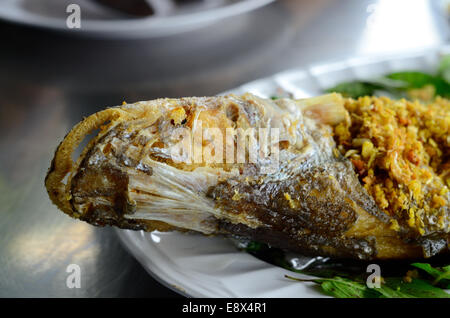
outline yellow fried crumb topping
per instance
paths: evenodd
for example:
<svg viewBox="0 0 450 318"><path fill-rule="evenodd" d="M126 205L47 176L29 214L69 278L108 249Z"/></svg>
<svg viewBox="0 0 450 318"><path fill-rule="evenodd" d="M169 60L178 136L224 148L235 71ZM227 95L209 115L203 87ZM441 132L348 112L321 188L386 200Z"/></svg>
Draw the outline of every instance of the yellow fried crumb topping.
<svg viewBox="0 0 450 318"><path fill-rule="evenodd" d="M392 100L386 97L366 97L356 99L347 99L344 104L348 112L347 120L337 125L334 130L334 136L340 153L351 160L365 188L384 212L422 235L426 235L428 230L442 230L449 231L449 196L448 192L450 185L450 101L439 97L426 105L418 101ZM391 223L391 228L398 231L400 227L396 221Z"/></svg>

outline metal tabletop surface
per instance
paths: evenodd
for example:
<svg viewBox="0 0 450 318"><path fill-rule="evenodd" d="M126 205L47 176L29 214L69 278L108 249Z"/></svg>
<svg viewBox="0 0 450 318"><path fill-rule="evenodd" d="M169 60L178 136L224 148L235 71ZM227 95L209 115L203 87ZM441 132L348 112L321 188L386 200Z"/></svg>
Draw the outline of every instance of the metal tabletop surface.
<svg viewBox="0 0 450 318"><path fill-rule="evenodd" d="M443 7L446 1L326 0L302 1L286 0L276 2L247 14L227 19L200 29L160 38L117 39L78 35L70 32L56 32L0 23L0 297L181 297L151 277L123 247L112 228L97 228L72 219L60 212L50 203L43 184L45 175L56 146L72 126L85 116L106 107L128 102L166 97L215 95L249 81L291 68L347 57L403 52L448 43L448 18ZM67 269L70 264L78 264L81 270L81 288L67 288Z"/></svg>

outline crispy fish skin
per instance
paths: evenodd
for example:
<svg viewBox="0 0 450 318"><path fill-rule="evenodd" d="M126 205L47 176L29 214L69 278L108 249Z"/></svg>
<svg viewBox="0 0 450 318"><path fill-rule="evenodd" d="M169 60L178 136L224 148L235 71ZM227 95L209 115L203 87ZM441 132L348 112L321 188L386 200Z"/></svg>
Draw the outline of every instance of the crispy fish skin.
<svg viewBox="0 0 450 318"><path fill-rule="evenodd" d="M201 97L174 99L162 99L110 108L86 118L69 132L57 149L45 182L51 200L65 213L95 225L111 225L126 229L150 231L194 231L209 235L213 234L238 235L307 254L364 259L414 258L448 252L449 234L444 232L432 237L415 237L406 227L397 232L392 229L389 216L382 212L360 183L351 162L336 152L331 126L347 118L342 96L334 94L303 100L280 99L275 101L262 99L250 94L241 96ZM199 163L185 163L174 160L170 153L181 141L176 129L184 128L196 135L200 121L203 128L219 128L223 133L228 129L277 128L279 132L279 157L257 158L256 162L234 163L213 163L211 151L203 151L203 161ZM75 164L71 159L72 153L85 136L100 127L100 132L85 148ZM251 147L236 137L230 142L225 140L224 148ZM255 140L256 149L262 149L261 141ZM202 151L208 146L201 144Z"/></svg>

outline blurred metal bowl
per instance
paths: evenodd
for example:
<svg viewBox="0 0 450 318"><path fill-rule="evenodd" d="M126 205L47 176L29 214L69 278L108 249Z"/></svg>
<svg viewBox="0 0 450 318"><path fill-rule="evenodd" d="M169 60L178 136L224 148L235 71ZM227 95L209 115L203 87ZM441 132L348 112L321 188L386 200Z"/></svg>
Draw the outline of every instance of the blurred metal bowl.
<svg viewBox="0 0 450 318"><path fill-rule="evenodd" d="M91 0L3 0L0 4L0 19L25 25L81 34L110 37L132 38L143 37L158 37L181 33L202 27L221 19L247 13L272 2L275 0L213 0L191 1L187 4L183 4L179 1L171 0L147 0L154 10L154 15L142 18L134 18L122 13L103 6ZM68 28L66 21L70 13L65 12L70 4L79 4L81 11L81 26L78 30Z"/></svg>

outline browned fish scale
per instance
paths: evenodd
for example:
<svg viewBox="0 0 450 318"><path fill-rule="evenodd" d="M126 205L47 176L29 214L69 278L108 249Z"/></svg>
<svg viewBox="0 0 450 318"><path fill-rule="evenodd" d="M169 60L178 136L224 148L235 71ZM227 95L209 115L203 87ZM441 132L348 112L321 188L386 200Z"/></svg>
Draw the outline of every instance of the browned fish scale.
<svg viewBox="0 0 450 318"><path fill-rule="evenodd" d="M46 179L46 185L50 198L65 213L95 225L110 225L133 230L194 231L209 235L214 234L237 235L306 254L365 259L413 258L447 252L449 236L446 232L438 233L431 237L414 237L407 228L391 229L390 217L378 208L374 200L361 185L350 161L340 155L336 150L332 135L332 126L344 120L347 115L341 95L333 94L302 100L266 100L246 93L242 96L200 97L173 99L162 99L110 108L90 116L74 127L58 147ZM217 140L205 134L199 145L194 138L206 128L217 128L222 132L223 150L232 150L232 159L237 159L238 148L246 150L246 161L238 163L234 160L216 160L216 149L209 146ZM101 131L86 147L75 164L71 159L72 153L84 137L98 127ZM262 142L260 128L277 129L278 139L269 139L268 145ZM175 156L183 139L192 141L193 151ZM252 144L238 133L255 127ZM196 145L200 147L202 161L194 161L192 155ZM250 160L250 149L267 152ZM179 130L191 133L187 139L179 134ZM225 138L228 128L232 133L230 139Z"/></svg>

